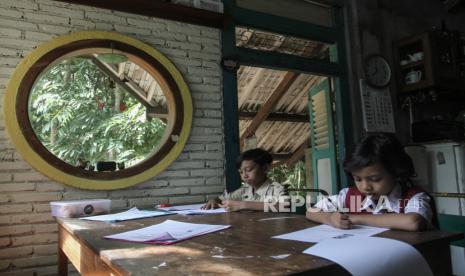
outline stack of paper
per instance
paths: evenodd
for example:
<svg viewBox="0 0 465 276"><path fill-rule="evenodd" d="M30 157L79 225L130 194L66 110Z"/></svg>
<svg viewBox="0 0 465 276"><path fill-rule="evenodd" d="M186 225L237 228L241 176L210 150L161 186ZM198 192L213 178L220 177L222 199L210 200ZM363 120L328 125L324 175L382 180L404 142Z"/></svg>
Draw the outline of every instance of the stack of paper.
<svg viewBox="0 0 465 276"><path fill-rule="evenodd" d="M167 211L178 214L187 215L195 215L212 214L223 213L228 212L223 208L211 209L207 210L203 209L200 208L206 204L192 204L190 205L175 206L169 207L159 208L159 209Z"/></svg>
<svg viewBox="0 0 465 276"><path fill-rule="evenodd" d="M104 238L144 243L157 244L171 244L194 237L218 231L231 227L228 225L219 225L199 224L180 222L171 220L167 220L162 223L139 229L112 235L106 236Z"/></svg>
<svg viewBox="0 0 465 276"><path fill-rule="evenodd" d="M113 222L114 221L122 221L127 220L144 218L160 216L172 214L173 213L162 211L154 211L140 210L136 207L134 207L126 211L119 213L104 215L85 217L81 218L81 219L97 221Z"/></svg>

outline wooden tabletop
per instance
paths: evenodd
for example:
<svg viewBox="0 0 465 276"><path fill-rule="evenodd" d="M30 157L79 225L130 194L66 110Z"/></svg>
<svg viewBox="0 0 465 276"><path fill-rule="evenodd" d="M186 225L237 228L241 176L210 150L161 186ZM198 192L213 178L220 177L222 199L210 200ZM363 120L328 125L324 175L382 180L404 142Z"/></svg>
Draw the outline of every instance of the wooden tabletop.
<svg viewBox="0 0 465 276"><path fill-rule="evenodd" d="M199 216L189 216L175 215L113 223L98 222L75 219L57 218L58 224L95 252L109 266L124 275L172 275L187 274L191 275L206 274L229 274L252 275L262 274L277 275L302 273L311 271L315 275L328 275L328 273L348 276L348 272L338 265L328 260L301 253L313 244L309 243L277 239L271 239L274 236L303 229L317 225L307 220L302 215L253 212L245 211ZM167 219L193 223L224 224L233 225L228 229L198 237L172 245L154 245L134 243L104 239L103 236L141 228L162 222ZM409 243L414 246L424 255L428 262L443 261L437 254L439 249L448 250L448 242L462 238L463 234L438 231L413 232L397 231L389 230L376 236L391 238ZM281 219L263 220L264 218L290 217ZM450 261L450 255L445 255L445 261Z"/></svg>

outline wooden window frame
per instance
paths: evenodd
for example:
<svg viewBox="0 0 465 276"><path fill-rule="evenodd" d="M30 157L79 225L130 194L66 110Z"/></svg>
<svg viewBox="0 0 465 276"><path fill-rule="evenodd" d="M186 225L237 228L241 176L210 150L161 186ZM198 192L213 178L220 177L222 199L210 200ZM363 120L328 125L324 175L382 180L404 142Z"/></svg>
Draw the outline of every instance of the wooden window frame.
<svg viewBox="0 0 465 276"><path fill-rule="evenodd" d="M7 129L17 149L25 160L34 168L56 181L76 187L90 189L116 189L130 186L153 177L167 168L177 157L181 152L187 140L192 123L192 102L188 88L180 73L168 59L159 52L148 45L134 39L116 33L92 32L81 32L59 37L42 45L35 50L18 65L7 88L4 107ZM117 50L126 53L129 59L137 64L154 77L160 84L167 99L168 111L168 125L161 142L157 147L154 153L138 164L122 170L107 172L85 170L67 163L60 159L49 151L38 139L31 125L28 113L29 96L34 84L41 73L53 63L67 55L87 49L104 48Z"/></svg>

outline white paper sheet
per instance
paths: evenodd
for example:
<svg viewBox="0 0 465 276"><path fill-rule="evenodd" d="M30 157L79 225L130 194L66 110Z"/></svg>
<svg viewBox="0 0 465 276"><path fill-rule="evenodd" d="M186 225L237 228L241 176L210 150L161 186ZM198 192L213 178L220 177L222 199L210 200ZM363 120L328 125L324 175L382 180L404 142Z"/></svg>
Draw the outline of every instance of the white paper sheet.
<svg viewBox="0 0 465 276"><path fill-rule="evenodd" d="M105 238L145 243L164 244L170 244L198 236L222 230L230 227L230 225L221 225L199 224L180 222L171 220L167 220L162 223L139 229L107 236Z"/></svg>
<svg viewBox="0 0 465 276"><path fill-rule="evenodd" d="M327 239L309 248L302 253L304 253L328 259L340 265L352 274L358 276L382 276L386 275L393 276L413 275L432 276L433 274L425 259L422 256L414 247L406 243L391 239L375 237L350 237L343 239Z"/></svg>
<svg viewBox="0 0 465 276"><path fill-rule="evenodd" d="M229 212L223 208L218 208L216 209L211 209L207 210L203 209L183 210L184 211L171 211L178 214L187 215L196 215L215 214Z"/></svg>
<svg viewBox="0 0 465 276"><path fill-rule="evenodd" d="M203 205L204 207L205 203L201 203L199 204L195 204L183 205L166 207L158 208L159 209L167 211L176 211L191 210L195 210L200 209Z"/></svg>
<svg viewBox="0 0 465 276"><path fill-rule="evenodd" d="M371 236L388 230L390 229L359 225L355 225L350 229L341 229L326 225L323 224L321 225L281 235L275 236L273 238L292 240L315 243L320 242L327 239L333 238L337 238L339 239L347 237L358 236Z"/></svg>
<svg viewBox="0 0 465 276"><path fill-rule="evenodd" d="M80 218L85 220L102 221L108 222L117 221L122 221L136 219L152 217L167 215L172 214L172 213L161 211L156 211L140 210L136 207L135 207L123 212L113 214L94 216Z"/></svg>
<svg viewBox="0 0 465 276"><path fill-rule="evenodd" d="M190 205L185 205L168 207L158 208L159 209L182 215L194 215L215 214L228 212L223 208L211 209L207 210L203 209L200 208L206 204L192 204Z"/></svg>

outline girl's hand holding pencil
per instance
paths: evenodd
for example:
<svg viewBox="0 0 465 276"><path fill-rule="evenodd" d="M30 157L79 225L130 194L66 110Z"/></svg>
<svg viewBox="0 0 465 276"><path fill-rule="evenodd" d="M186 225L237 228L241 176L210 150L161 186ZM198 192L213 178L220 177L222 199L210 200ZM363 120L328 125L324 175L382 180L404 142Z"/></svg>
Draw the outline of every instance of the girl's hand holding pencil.
<svg viewBox="0 0 465 276"><path fill-rule="evenodd" d="M346 213L339 210L339 206L329 197L327 197L328 202L335 208L336 212L332 213L332 214L329 218L329 224L334 227L344 229L350 229L352 224L350 220L349 214Z"/></svg>
<svg viewBox="0 0 465 276"><path fill-rule="evenodd" d="M349 214L339 213L340 212L335 212L330 215L328 224L334 227L342 229L350 229L352 224L349 218Z"/></svg>

